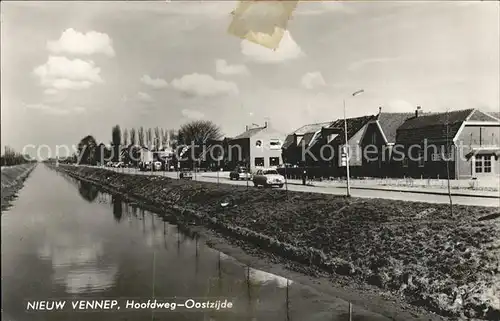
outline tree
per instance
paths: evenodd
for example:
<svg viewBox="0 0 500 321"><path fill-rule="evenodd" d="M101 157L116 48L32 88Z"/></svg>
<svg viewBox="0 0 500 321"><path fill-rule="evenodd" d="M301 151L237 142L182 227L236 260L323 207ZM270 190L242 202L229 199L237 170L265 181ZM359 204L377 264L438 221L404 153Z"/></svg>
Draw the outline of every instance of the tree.
<svg viewBox="0 0 500 321"><path fill-rule="evenodd" d="M130 141L131 145L135 145L136 143L136 132L135 128L132 128L130 131Z"/></svg>
<svg viewBox="0 0 500 321"><path fill-rule="evenodd" d="M145 145L144 128L142 126L139 128L138 135L138 142L141 147L144 147Z"/></svg>
<svg viewBox="0 0 500 321"><path fill-rule="evenodd" d="M167 139L167 131L162 128L161 131L160 135L161 139L161 144L163 147L164 148L166 147L168 142Z"/></svg>
<svg viewBox="0 0 500 321"><path fill-rule="evenodd" d="M113 157L113 161L117 163L120 159L120 153L121 137L121 133L120 126L119 125L115 125L112 129L112 139Z"/></svg>
<svg viewBox="0 0 500 321"><path fill-rule="evenodd" d="M128 146L128 140L129 134L127 129L124 129L123 136L123 146L126 146L124 147Z"/></svg>
<svg viewBox="0 0 500 321"><path fill-rule="evenodd" d="M148 148L151 148L152 146L153 135L152 130L151 128L148 128L146 132L146 143Z"/></svg>
<svg viewBox="0 0 500 321"><path fill-rule="evenodd" d="M183 145L185 144L184 133L180 130L179 129L176 136L177 138L176 143L176 147L179 146Z"/></svg>
<svg viewBox="0 0 500 321"><path fill-rule="evenodd" d="M168 144L170 147L175 148L178 144L177 145L178 136L176 131L172 129L170 130L168 130L167 138Z"/></svg>
<svg viewBox="0 0 500 321"><path fill-rule="evenodd" d="M88 135L81 140L78 145L78 154L79 164L82 164L95 165L97 160L95 158L95 151L97 147L97 145L96 141L94 137L90 135Z"/></svg>
<svg viewBox="0 0 500 321"><path fill-rule="evenodd" d="M198 120L187 123L181 126L179 133L182 137L183 143L188 145L192 143L201 144L205 142L209 139L216 140L220 139L223 136L220 127L210 121L204 120Z"/></svg>
<svg viewBox="0 0 500 321"><path fill-rule="evenodd" d="M98 162L102 165L103 165L105 157L106 152L106 148L105 144L101 143L97 146L97 147L94 154L95 155L94 157L96 161L97 162Z"/></svg>
<svg viewBox="0 0 500 321"><path fill-rule="evenodd" d="M157 152L160 148L161 144L161 139L159 126L154 129L154 147Z"/></svg>

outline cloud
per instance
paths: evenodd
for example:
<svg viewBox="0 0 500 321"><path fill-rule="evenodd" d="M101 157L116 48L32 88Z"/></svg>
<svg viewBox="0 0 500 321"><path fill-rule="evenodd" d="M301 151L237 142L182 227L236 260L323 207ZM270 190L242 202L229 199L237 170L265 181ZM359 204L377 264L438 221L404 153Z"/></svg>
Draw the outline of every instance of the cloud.
<svg viewBox="0 0 500 321"><path fill-rule="evenodd" d="M351 63L348 68L349 70L354 71L358 70L367 65L371 64L384 63L394 61L402 60L404 58L402 57L383 57L381 58L371 58L358 61Z"/></svg>
<svg viewBox="0 0 500 321"><path fill-rule="evenodd" d="M115 52L112 46L112 40L107 34L94 31L91 31L84 34L73 29L69 28L63 32L60 38L55 41L47 41L47 49L53 53L61 53L85 55L100 54L98 53L111 57L115 57Z"/></svg>
<svg viewBox="0 0 500 321"><path fill-rule="evenodd" d="M392 112L411 112L415 110L415 105L412 104L407 101L403 100L399 100L397 99L389 102L384 106L385 111Z"/></svg>
<svg viewBox="0 0 500 321"><path fill-rule="evenodd" d="M151 87L157 89L167 88L169 84L168 83L166 80L159 78L152 78L148 75L144 75L140 80L142 83Z"/></svg>
<svg viewBox="0 0 500 321"><path fill-rule="evenodd" d="M52 93L56 90L71 89L85 89L90 87L96 83L102 83L103 81L100 75L100 68L96 67L93 61L86 61L78 59L74 59L72 60L65 57L55 56L49 56L48 61L44 64L37 67L33 70L34 74L39 77L41 85L52 89L45 92L49 94Z"/></svg>
<svg viewBox="0 0 500 321"><path fill-rule="evenodd" d="M25 107L29 109L36 110L40 111L47 114L56 115L66 115L76 113L83 113L85 112L85 108L79 106L70 108L65 108L55 107L44 104L34 103L36 104L25 104Z"/></svg>
<svg viewBox="0 0 500 321"><path fill-rule="evenodd" d="M235 95L239 93L236 83L214 79L212 76L204 74L192 73L194 74L185 75L178 79L174 79L171 83L171 85L174 89L191 96L195 96L210 97L222 95Z"/></svg>
<svg viewBox="0 0 500 321"><path fill-rule="evenodd" d="M222 59L218 59L217 61L216 59L216 72L223 75L247 75L250 73L248 69L245 65L240 65L236 64L234 65L229 65L226 61Z"/></svg>
<svg viewBox="0 0 500 321"><path fill-rule="evenodd" d="M326 86L326 83L321 73L319 72L311 72L304 74L301 80L301 83L304 88L308 89L312 89L316 87Z"/></svg>
<svg viewBox="0 0 500 321"><path fill-rule="evenodd" d="M201 112L189 109L183 109L182 111L182 115L187 118L196 120L204 118L205 115Z"/></svg>
<svg viewBox="0 0 500 321"><path fill-rule="evenodd" d="M294 40L291 36L288 30L285 30L284 34L279 46L277 50L272 50L244 39L241 43L241 48L242 54L246 56L251 60L255 62L262 63L280 63L285 61L292 60L296 59L304 55L301 48Z"/></svg>
<svg viewBox="0 0 500 321"><path fill-rule="evenodd" d="M58 93L58 90L54 88L49 88L45 90L44 89L44 94L49 95L54 95Z"/></svg>
<svg viewBox="0 0 500 321"><path fill-rule="evenodd" d="M153 98L147 93L143 92L138 92L137 95L137 99L140 101L148 103L153 102Z"/></svg>
<svg viewBox="0 0 500 321"><path fill-rule="evenodd" d="M341 2L335 1L328 1L324 2L310 2L304 3L297 9L296 13L300 15L317 15L330 13L340 13L349 14L354 13L353 7Z"/></svg>

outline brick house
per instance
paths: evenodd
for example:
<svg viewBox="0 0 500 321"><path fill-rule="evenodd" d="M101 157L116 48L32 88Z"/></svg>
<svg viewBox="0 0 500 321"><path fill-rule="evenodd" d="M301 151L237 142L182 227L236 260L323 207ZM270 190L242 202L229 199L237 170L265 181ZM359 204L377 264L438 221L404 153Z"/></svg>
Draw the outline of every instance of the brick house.
<svg viewBox="0 0 500 321"><path fill-rule="evenodd" d="M248 166L251 172L259 168L268 167L275 167L282 164L281 151L284 135L280 132L272 128L267 121L264 126L250 128L247 126L244 132L227 141L227 151L224 158L228 167L233 168L237 166Z"/></svg>
<svg viewBox="0 0 500 321"><path fill-rule="evenodd" d="M397 129L396 144L397 151L393 151L392 159L397 166L400 176L431 178L444 178L449 177L453 179L491 177L500 174L500 120L491 115L475 109L468 109L435 114L421 115L417 111L415 116L407 120Z"/></svg>
<svg viewBox="0 0 500 321"><path fill-rule="evenodd" d="M414 116L414 113L383 113L381 108L379 108L379 113L374 120L369 121L363 134L360 140L360 145L362 152L362 166L361 175L368 177L385 177L398 176L397 170L395 172L391 161L393 149L396 142L396 133L398 128L408 119Z"/></svg>
<svg viewBox="0 0 500 321"><path fill-rule="evenodd" d="M337 177L345 175L346 169L342 162L340 155L342 151L342 146L345 144L344 119L339 119L334 121L307 125L300 128L287 136L283 150L283 156L286 162L302 167L306 167L310 176L319 177ZM370 121L374 120L376 116L361 116L363 117L347 118L347 137L350 154L350 171L353 176L357 176L361 174L362 161L360 143L362 137Z"/></svg>
<svg viewBox="0 0 500 321"><path fill-rule="evenodd" d="M328 127L334 122L330 121L331 122L326 122L310 124L303 126L291 133L286 137L282 147L282 156L284 163L288 163L292 165L301 165L303 161L302 158L302 151L303 147L308 145L315 136L321 134L321 128Z"/></svg>

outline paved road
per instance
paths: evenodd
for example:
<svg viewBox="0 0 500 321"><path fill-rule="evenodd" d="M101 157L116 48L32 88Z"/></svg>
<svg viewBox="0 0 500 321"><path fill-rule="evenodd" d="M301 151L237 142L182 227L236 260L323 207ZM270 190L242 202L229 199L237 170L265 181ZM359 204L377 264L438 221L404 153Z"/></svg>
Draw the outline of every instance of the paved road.
<svg viewBox="0 0 500 321"><path fill-rule="evenodd" d="M351 189L351 194L353 197L370 198L379 198L410 201L418 201L430 203L449 203L449 197L446 195L439 195L420 193L402 192L382 190L373 190ZM472 196L452 196L453 204L462 205L482 206L495 207L500 207L500 198L484 198ZM296 185L288 184L288 190L302 192L308 192L341 195L345 195L345 189L337 187L311 186ZM136 169L130 168L104 168L124 173L146 175L155 175L164 176L172 178L178 178L178 173L174 172L141 172ZM219 183L241 185L245 186L247 182L243 181L234 181L224 177L219 177ZM213 177L208 177L197 174L196 181L213 182L217 182L217 178ZM248 182L249 188L255 188L252 182Z"/></svg>

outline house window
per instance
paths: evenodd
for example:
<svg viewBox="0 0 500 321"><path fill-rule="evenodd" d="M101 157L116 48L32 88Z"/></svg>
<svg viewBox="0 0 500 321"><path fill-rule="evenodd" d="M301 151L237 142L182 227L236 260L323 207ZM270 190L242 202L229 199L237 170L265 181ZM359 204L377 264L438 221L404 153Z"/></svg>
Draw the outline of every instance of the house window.
<svg viewBox="0 0 500 321"><path fill-rule="evenodd" d="M270 150L271 149L281 149L282 145L282 142L278 139L271 139L269 143Z"/></svg>
<svg viewBox="0 0 500 321"><path fill-rule="evenodd" d="M257 147L261 147L262 145L262 140L257 140L255 144L256 146Z"/></svg>
<svg viewBox="0 0 500 321"><path fill-rule="evenodd" d="M489 157L485 157L483 163L483 169L485 173L491 173L492 171L492 167L491 158Z"/></svg>
<svg viewBox="0 0 500 321"><path fill-rule="evenodd" d="M270 157L269 160L270 166L278 166L279 164L279 157Z"/></svg>
<svg viewBox="0 0 500 321"><path fill-rule="evenodd" d="M372 136L372 143L371 141L372 145L376 145L376 133L373 133Z"/></svg>
<svg viewBox="0 0 500 321"><path fill-rule="evenodd" d="M408 158L405 157L402 162L402 166L406 168L408 167Z"/></svg>
<svg viewBox="0 0 500 321"><path fill-rule="evenodd" d="M254 161L255 166L259 166L263 167L264 165L264 158L262 157L256 157Z"/></svg>
<svg viewBox="0 0 500 321"><path fill-rule="evenodd" d="M489 156L476 156L475 161L475 172L478 173L491 173L492 171L492 166L491 157Z"/></svg>

